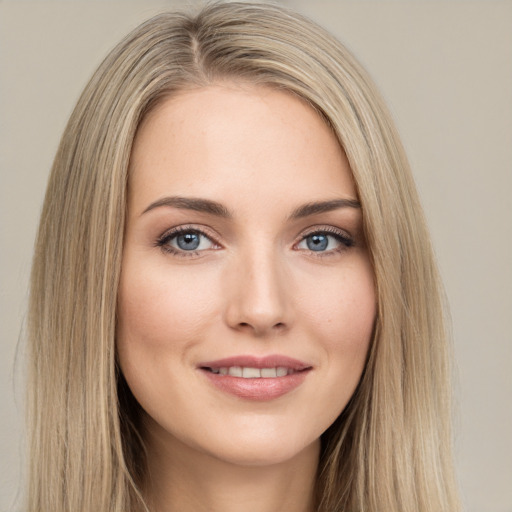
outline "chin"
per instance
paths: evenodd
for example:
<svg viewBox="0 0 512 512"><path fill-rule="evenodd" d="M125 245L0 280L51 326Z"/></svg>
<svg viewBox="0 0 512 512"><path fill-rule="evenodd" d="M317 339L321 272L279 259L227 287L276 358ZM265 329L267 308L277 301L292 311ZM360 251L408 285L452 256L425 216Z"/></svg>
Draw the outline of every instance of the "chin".
<svg viewBox="0 0 512 512"><path fill-rule="evenodd" d="M317 438L305 443L304 440L294 440L282 433L276 437L272 437L259 432L252 432L252 436L246 439L242 439L238 436L230 438L229 443L222 443L223 446L211 447L205 449L212 457L230 464L239 466L254 467L270 466L282 464L306 456L311 456L311 454L319 451L321 439Z"/></svg>

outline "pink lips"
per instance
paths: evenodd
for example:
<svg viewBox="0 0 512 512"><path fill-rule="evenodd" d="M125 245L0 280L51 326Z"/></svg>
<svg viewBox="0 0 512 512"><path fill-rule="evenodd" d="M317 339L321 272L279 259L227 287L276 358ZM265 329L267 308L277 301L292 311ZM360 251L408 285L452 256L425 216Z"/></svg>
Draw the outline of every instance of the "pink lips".
<svg viewBox="0 0 512 512"><path fill-rule="evenodd" d="M246 355L242 355L200 363L198 367L214 386L227 393L243 399L262 401L272 400L284 395L296 388L303 382L312 366L296 359L280 355L271 355L263 357L258 357ZM216 373L221 368L231 368L229 367L254 368L258 369L267 368L285 368L289 371L287 375L276 377L265 377L247 378Z"/></svg>

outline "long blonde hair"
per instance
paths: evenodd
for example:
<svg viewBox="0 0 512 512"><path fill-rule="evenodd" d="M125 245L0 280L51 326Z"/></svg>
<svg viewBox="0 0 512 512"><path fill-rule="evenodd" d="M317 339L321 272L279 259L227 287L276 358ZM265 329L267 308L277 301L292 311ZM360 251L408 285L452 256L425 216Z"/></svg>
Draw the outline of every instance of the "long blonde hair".
<svg viewBox="0 0 512 512"><path fill-rule="evenodd" d="M117 369L115 353L116 303L122 249L129 161L134 136L143 117L163 99L184 88L207 86L219 80L232 79L279 88L301 97L317 110L339 139L351 165L363 211L365 230L376 279L378 310L374 337L360 386L342 414L323 436L317 487L317 511L453 512L459 509L451 459L449 353L445 328L441 288L426 227L409 167L391 118L366 72L337 40L312 22L284 8L267 4L213 3L194 15L167 13L156 16L135 29L109 54L87 85L67 125L51 172L37 239L31 281L29 321L30 373L29 391L30 465L28 507L29 512L100 511L122 512L146 510L138 485L144 470L144 448L137 431L137 406Z"/></svg>

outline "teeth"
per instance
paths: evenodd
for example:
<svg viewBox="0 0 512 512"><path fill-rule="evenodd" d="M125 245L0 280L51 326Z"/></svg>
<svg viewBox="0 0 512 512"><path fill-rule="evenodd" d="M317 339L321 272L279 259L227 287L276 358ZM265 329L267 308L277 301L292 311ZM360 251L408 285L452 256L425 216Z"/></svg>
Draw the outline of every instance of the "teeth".
<svg viewBox="0 0 512 512"><path fill-rule="evenodd" d="M285 367L279 367L276 369L277 377L281 377L284 376L288 374L288 369Z"/></svg>
<svg viewBox="0 0 512 512"><path fill-rule="evenodd" d="M277 369L275 368L262 368L261 371L261 377L266 378L278 377L277 376Z"/></svg>
<svg viewBox="0 0 512 512"><path fill-rule="evenodd" d="M247 367L233 366L231 367L210 368L210 371L215 374L226 375L245 378L271 378L282 377L294 373L294 370L284 367L264 368L258 369L260 368Z"/></svg>
<svg viewBox="0 0 512 512"><path fill-rule="evenodd" d="M256 368L246 367L242 369L242 374L243 378L261 378L261 373L260 369Z"/></svg>
<svg viewBox="0 0 512 512"><path fill-rule="evenodd" d="M234 366L229 368L228 373L230 376L241 377L243 376L243 372L242 368L237 366Z"/></svg>

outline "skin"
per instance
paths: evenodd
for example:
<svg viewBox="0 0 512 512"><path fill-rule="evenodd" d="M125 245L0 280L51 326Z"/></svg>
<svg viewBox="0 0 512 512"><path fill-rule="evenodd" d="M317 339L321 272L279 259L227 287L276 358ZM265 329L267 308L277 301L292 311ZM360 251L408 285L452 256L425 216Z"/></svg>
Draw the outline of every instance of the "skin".
<svg viewBox="0 0 512 512"><path fill-rule="evenodd" d="M333 134L313 109L291 94L263 87L226 83L179 93L153 110L139 128L132 152L127 223L120 284L117 344L120 367L133 393L145 412L143 436L148 448L148 481L145 492L157 511L279 511L304 512L312 510L315 474L318 463L320 436L343 410L358 384L365 363L376 312L373 274L364 240L361 208L346 206L291 219L291 214L306 203L343 199L358 201L348 161ZM312 366L301 385L277 399L263 401L247 400L217 389L198 367L198 363L242 354L259 356L281 354L298 359ZM202 211L159 204L163 197L205 198L222 204L231 214L230 219ZM180 226L205 232L196 251L180 249L177 237L168 231ZM328 245L320 250L310 249L311 234L323 231Z"/></svg>

